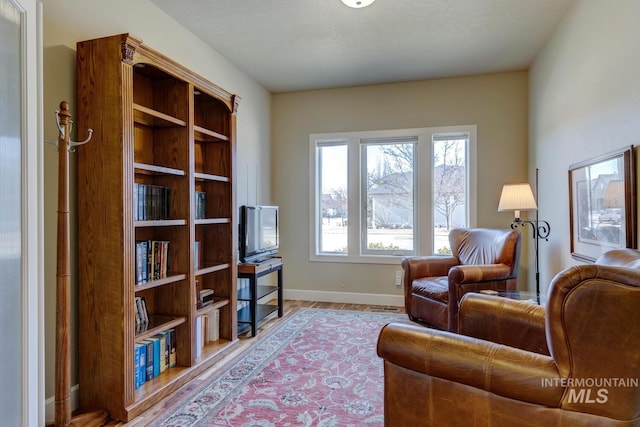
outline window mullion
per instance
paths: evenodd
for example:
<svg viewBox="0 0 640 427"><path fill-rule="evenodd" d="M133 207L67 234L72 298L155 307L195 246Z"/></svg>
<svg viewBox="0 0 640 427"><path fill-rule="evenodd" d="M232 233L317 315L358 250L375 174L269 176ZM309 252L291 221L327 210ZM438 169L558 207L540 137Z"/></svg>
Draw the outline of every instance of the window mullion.
<svg viewBox="0 0 640 427"><path fill-rule="evenodd" d="M348 139L348 192L349 196L348 203L348 256L358 256L362 253L361 246L361 211L360 206L361 194L360 179L361 175L360 168L360 139L356 137L352 137Z"/></svg>
<svg viewBox="0 0 640 427"><path fill-rule="evenodd" d="M417 217L416 222L417 226L416 235L417 236L416 249L417 253L426 255L430 255L434 252L432 248L433 236L432 191L432 170L433 148L431 142L432 138L432 134L423 134L419 136L415 158L416 164L416 171L415 175L416 183L416 206Z"/></svg>

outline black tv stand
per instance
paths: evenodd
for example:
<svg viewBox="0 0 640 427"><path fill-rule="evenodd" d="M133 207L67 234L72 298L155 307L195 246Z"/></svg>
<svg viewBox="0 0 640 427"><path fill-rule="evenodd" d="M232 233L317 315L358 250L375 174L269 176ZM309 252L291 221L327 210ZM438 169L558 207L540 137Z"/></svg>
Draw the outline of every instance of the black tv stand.
<svg viewBox="0 0 640 427"><path fill-rule="evenodd" d="M283 261L281 257L268 256L263 259L257 259L247 263L242 263L238 265L238 278L249 278L249 286L238 290L238 301L249 301L249 306L238 311L238 324L249 324L251 328L251 333L255 338L257 331L257 324L271 314L277 311L279 317L283 317L283 289L282 285L283 267ZM258 278L259 278L277 271L277 286L258 286ZM258 301L277 291L277 304L258 304Z"/></svg>

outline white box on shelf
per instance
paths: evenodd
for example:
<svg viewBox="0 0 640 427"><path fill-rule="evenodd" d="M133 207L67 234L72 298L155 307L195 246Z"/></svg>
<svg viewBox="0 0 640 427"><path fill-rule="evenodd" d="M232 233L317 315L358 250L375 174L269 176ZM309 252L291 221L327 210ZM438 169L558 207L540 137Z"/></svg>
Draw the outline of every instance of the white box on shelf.
<svg viewBox="0 0 640 427"><path fill-rule="evenodd" d="M218 341L219 339L219 309L214 309L209 314L209 342Z"/></svg>

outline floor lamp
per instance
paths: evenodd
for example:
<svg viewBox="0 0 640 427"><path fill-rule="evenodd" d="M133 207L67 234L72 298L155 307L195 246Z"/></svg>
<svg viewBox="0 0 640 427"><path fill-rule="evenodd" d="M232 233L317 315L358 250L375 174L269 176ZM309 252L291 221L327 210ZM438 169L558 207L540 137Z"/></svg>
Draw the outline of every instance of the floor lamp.
<svg viewBox="0 0 640 427"><path fill-rule="evenodd" d="M534 239L535 257L535 268L536 290L537 298L539 303L540 297L539 260L539 239L547 240L550 233L550 224L546 221L542 221L538 219L538 209L536 201L538 197L537 191L538 187L538 169L536 169L536 197L534 198L531 187L528 183L518 184L507 184L503 186L498 208L498 212L510 211L514 211L514 218L511 224L511 228L515 229L520 226L526 227L527 225L531 225L532 234ZM536 210L535 220L523 220L520 216L520 211L528 211L531 210Z"/></svg>

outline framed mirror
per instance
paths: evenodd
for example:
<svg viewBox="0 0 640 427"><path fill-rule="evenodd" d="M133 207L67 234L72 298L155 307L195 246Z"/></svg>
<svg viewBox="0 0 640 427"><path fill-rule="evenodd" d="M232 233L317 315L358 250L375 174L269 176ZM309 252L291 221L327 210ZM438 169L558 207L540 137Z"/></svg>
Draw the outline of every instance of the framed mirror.
<svg viewBox="0 0 640 427"><path fill-rule="evenodd" d="M632 146L627 148L606 154L593 159L570 165L569 172L570 222L571 246L571 254L573 258L581 261L592 262L608 250L619 248L636 248L636 194L635 157Z"/></svg>

